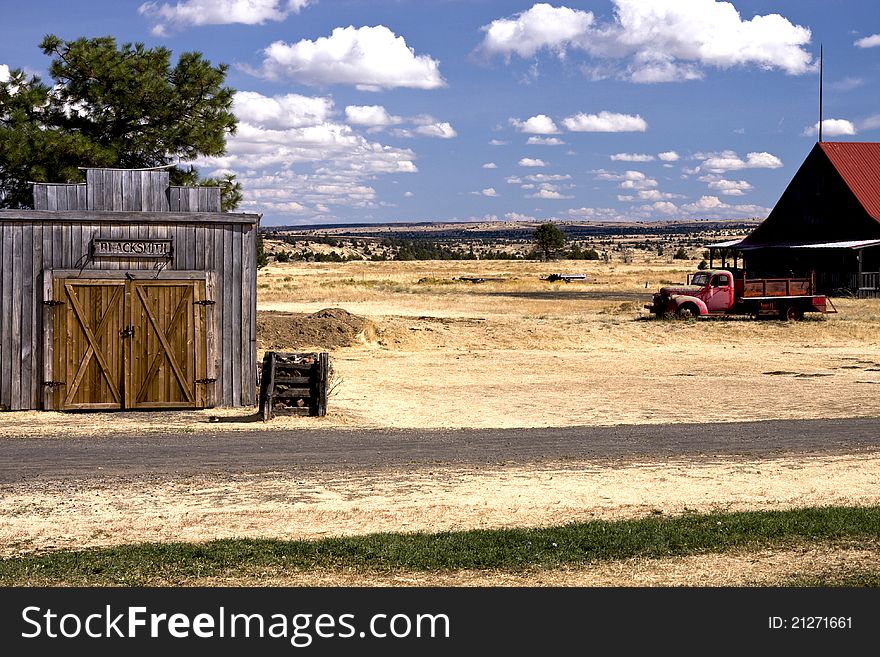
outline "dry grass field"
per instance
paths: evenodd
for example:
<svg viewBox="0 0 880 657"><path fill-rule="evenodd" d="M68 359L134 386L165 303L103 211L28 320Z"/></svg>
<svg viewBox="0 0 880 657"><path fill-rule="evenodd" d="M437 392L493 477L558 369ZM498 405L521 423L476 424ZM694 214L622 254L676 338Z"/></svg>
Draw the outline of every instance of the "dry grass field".
<svg viewBox="0 0 880 657"><path fill-rule="evenodd" d="M260 350L330 351L333 373L327 418L275 417L270 426L305 431L311 427L496 428L684 422L722 423L743 420L880 416L880 300L834 299L839 313L792 322L730 318L691 321L651 319L641 305L660 284L681 281L698 263L637 254L632 262L438 261L270 264L259 273ZM200 540L233 536L303 538L385 531L419 531L556 524L593 518L622 519L657 513L880 504L880 454L860 454L751 460L707 457L684 462L598 464L569 462L532 468L504 466L379 473L362 479L346 473L215 476L175 480L25 483L0 490L0 542L5 556L51 549L152 540ZM877 545L817 548L785 554L714 556L664 562L614 564L603 569L530 574L525 580L507 575L458 573L427 583L424 575L368 576L323 572L268 582L274 584L459 585L674 585L764 582L832 562L880 565ZM0 415L0 437L103 434L112 431L255 431L265 426L258 422L221 422L252 414L254 409L213 409L199 412L98 414L8 413ZM541 278L551 273L586 273L586 281L549 283ZM321 332L313 313L335 308L333 330Z"/></svg>
<svg viewBox="0 0 880 657"><path fill-rule="evenodd" d="M332 350L338 384L329 407L335 420L353 426L446 428L451 427L522 427L679 422L720 422L757 419L874 416L880 413L880 337L876 329L880 315L880 301L835 300L838 315L810 316L803 322L756 321L737 317L685 322L652 320L642 306L660 284L684 280L694 261L590 262L353 262L336 264L296 263L269 266L260 277L260 309L294 313L311 313L332 305L372 321L353 346ZM540 278L554 272L587 274L587 281L547 283ZM501 278L480 283L457 280L470 277ZM725 403L706 403L724 390ZM305 351L322 347L303 343L294 346Z"/></svg>

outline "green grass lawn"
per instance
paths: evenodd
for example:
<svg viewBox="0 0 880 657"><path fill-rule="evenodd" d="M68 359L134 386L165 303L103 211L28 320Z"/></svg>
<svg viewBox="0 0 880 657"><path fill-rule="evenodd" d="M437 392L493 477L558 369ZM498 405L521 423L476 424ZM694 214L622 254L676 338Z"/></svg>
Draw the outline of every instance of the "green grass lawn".
<svg viewBox="0 0 880 657"><path fill-rule="evenodd" d="M200 579L268 572L279 575L292 570L327 569L350 569L388 573L401 570L437 571L465 569L514 571L532 568L551 568L638 557L655 558L822 543L849 544L880 539L880 507L827 507L784 511L763 511L706 515L690 514L673 517L655 516L643 519L614 522L598 521L543 528L429 533L383 534L309 541L289 541L244 539L189 543L148 543L78 551L62 551L0 560L0 586L60 585L91 586L145 586L198 583ZM830 576L795 576L791 584L810 586L880 586L880 572L840 572Z"/></svg>

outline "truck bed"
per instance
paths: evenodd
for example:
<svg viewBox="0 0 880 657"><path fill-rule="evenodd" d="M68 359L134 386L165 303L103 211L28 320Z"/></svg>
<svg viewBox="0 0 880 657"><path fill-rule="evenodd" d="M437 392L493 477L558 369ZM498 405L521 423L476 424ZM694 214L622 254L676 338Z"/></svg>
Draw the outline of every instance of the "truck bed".
<svg viewBox="0 0 880 657"><path fill-rule="evenodd" d="M741 298L793 297L810 296L814 294L814 287L812 278L760 278L754 279L736 278L735 283L735 296Z"/></svg>

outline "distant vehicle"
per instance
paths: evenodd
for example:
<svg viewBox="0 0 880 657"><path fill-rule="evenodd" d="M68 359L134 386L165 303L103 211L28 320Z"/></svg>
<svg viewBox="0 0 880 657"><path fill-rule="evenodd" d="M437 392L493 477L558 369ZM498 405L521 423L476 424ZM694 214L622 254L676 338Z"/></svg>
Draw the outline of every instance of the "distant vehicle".
<svg viewBox="0 0 880 657"><path fill-rule="evenodd" d="M549 282L561 281L568 282L575 280L586 280L586 274L565 274L553 273L542 279Z"/></svg>
<svg viewBox="0 0 880 657"><path fill-rule="evenodd" d="M689 275L687 284L662 287L653 297L653 303L643 306L657 316L675 315L686 318L719 315L750 315L756 319L761 316L771 316L781 319L795 321L802 320L806 312L837 313L827 296L815 294L815 277L748 278L744 271L735 273L731 270L706 270Z"/></svg>

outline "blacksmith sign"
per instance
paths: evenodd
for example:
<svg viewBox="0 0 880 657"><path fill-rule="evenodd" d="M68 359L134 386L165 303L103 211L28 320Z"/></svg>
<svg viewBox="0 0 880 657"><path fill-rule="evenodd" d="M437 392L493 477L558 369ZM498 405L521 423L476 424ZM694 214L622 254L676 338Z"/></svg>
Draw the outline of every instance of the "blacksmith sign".
<svg viewBox="0 0 880 657"><path fill-rule="evenodd" d="M161 259L173 257L173 239L108 239L94 238L92 242L92 257L152 258Z"/></svg>

